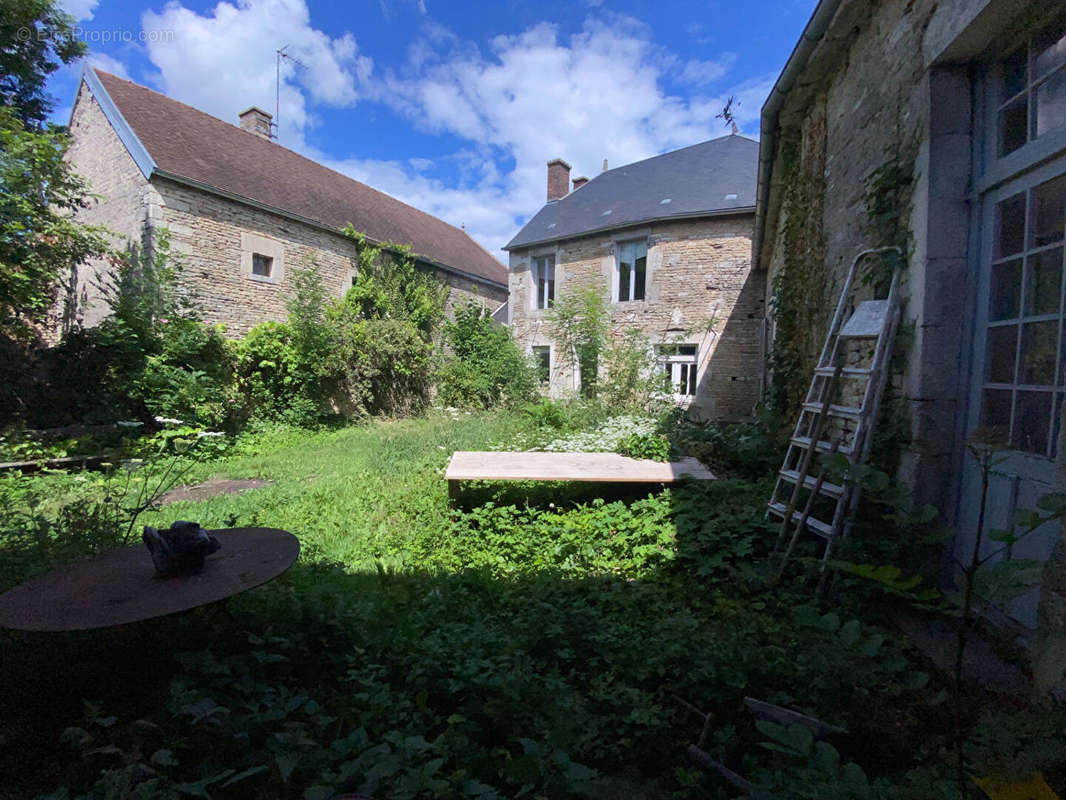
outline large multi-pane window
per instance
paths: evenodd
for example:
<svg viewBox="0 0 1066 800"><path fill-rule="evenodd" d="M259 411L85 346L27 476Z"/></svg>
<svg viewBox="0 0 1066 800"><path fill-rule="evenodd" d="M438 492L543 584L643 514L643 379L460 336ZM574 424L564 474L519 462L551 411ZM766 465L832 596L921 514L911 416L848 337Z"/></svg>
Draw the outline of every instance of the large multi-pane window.
<svg viewBox="0 0 1066 800"><path fill-rule="evenodd" d="M1001 200L994 207L992 255L988 300L981 424L1009 443L1012 449L1053 457L1066 379L1066 319L1064 315L1066 220L1066 175L1061 175Z"/></svg>
<svg viewBox="0 0 1066 800"><path fill-rule="evenodd" d="M619 302L639 300L644 300L646 292L646 279L647 245L645 240L620 243L617 247L617 298Z"/></svg>
<svg viewBox="0 0 1066 800"><path fill-rule="evenodd" d="M665 373L665 377L673 394L682 397L694 397L697 389L697 374L698 364L697 359L698 347L694 344L671 344L658 346L657 351L659 360Z"/></svg>
<svg viewBox="0 0 1066 800"><path fill-rule="evenodd" d="M551 307L554 301L555 287L555 259L553 255L532 258L532 272L535 295L534 304L536 309L545 309Z"/></svg>
<svg viewBox="0 0 1066 800"><path fill-rule="evenodd" d="M1032 35L1000 63L999 95L995 98L997 111L997 155L1002 157L1053 130L1066 125L1066 14Z"/></svg>

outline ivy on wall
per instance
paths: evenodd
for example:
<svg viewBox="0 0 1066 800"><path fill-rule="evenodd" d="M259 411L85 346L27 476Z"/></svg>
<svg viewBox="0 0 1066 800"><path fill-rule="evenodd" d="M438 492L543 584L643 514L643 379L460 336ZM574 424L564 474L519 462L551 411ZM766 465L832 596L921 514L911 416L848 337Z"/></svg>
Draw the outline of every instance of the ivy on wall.
<svg viewBox="0 0 1066 800"><path fill-rule="evenodd" d="M828 297L829 280L825 266L826 248L823 224L825 180L820 158L804 158L802 135L798 128L782 132L780 148L780 164L783 188L781 244L782 262L773 279L770 304L776 327L770 358L773 379L770 401L774 408L790 413L801 404L821 349L830 312Z"/></svg>

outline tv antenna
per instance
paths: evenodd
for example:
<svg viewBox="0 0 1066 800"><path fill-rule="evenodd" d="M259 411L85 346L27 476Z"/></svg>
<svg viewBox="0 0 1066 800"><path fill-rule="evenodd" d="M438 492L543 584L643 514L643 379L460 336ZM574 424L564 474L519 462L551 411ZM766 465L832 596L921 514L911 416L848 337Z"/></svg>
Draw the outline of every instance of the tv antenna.
<svg viewBox="0 0 1066 800"><path fill-rule="evenodd" d="M290 45L287 44L281 48L276 50L276 97L275 112L273 124L274 130L274 139L280 139L280 67L283 59L287 60L302 68L306 69L306 65L294 56L286 52Z"/></svg>

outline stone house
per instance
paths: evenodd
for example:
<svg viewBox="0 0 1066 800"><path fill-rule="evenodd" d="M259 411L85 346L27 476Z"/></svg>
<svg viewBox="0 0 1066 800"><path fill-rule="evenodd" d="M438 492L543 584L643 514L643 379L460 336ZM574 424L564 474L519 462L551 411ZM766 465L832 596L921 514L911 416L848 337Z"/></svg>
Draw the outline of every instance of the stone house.
<svg viewBox="0 0 1066 800"><path fill-rule="evenodd" d="M905 336L896 341L901 360L880 425L905 429L897 475L919 503L932 503L940 510L940 521L958 531L943 565L947 576L953 560L972 552L981 496L981 476L966 443L979 427L1006 441L1004 459L991 478L986 529L1008 529L1016 509L1034 509L1039 496L1052 490L1066 378L1066 320L1063 297L1066 218L1066 20L1061 3L1021 0L821 0L763 109L754 262L766 279L768 304L798 275L789 275L790 263L817 264L816 275L833 301L852 258L864 247L905 244L909 257L903 280ZM1059 527L1046 525L1014 548L1013 558L1047 559ZM1032 594L1010 605L1010 616L1027 625L1034 623L1037 598Z"/></svg>
<svg viewBox="0 0 1066 800"><path fill-rule="evenodd" d="M570 165L558 158L548 162L547 203L505 247L510 257L509 319L518 342L541 364L544 383L553 397L573 393L580 387L580 375L570 354L559 352L548 318L554 299L579 286L598 286L610 304L611 336L620 336L634 327L643 333L659 366L669 377L677 402L698 419L736 419L750 415L762 391L762 344L765 292L762 274L750 271L758 143L733 134L603 172L592 179L576 178L570 188Z"/></svg>
<svg viewBox="0 0 1066 800"><path fill-rule="evenodd" d="M339 231L349 223L371 242L410 245L418 263L450 287L449 306L470 298L495 311L507 302L506 268L462 230L272 142L271 115L253 107L240 114L240 126L233 125L119 77L87 67L83 74L71 116L69 162L100 198L78 216L82 221L104 226L115 235L115 246L151 246L154 231L168 230L172 249L183 260L182 289L195 298L209 322L226 324L228 335L241 336L260 321L285 319L293 268L316 264L330 293L340 297L357 276L355 243ZM105 261L80 266L77 292L82 323L93 324L106 312L96 289L95 273L108 267Z"/></svg>

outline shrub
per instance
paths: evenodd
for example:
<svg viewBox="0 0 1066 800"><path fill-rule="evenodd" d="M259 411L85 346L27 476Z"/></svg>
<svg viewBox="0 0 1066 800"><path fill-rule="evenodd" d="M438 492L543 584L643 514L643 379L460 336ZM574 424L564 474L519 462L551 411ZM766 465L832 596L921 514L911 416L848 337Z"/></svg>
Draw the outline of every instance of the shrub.
<svg viewBox="0 0 1066 800"><path fill-rule="evenodd" d="M191 319L162 319L155 330L162 350L158 353L147 357L142 371L136 382L135 393L151 414L164 417L176 417L193 424L217 428L233 420L236 415L231 390L235 368L234 347L223 336L221 326L212 327Z"/></svg>
<svg viewBox="0 0 1066 800"><path fill-rule="evenodd" d="M665 435L657 433L652 435L633 434L624 439L617 447L616 453L636 459L649 459L662 462L670 461L670 443Z"/></svg>
<svg viewBox="0 0 1066 800"><path fill-rule="evenodd" d="M444 324L443 341L450 352L438 374L439 400L448 405L464 407L488 408L502 403L512 405L531 399L535 391L536 380L534 367L522 355L509 329L497 324L481 305L469 301L455 309L455 320Z"/></svg>
<svg viewBox="0 0 1066 800"><path fill-rule="evenodd" d="M569 366L578 368L581 378L581 394L589 399L597 397L600 361L601 355L606 345L606 338L610 323L610 312L607 301L598 286L583 286L565 294L556 302L547 316L554 332L558 346L557 351Z"/></svg>
<svg viewBox="0 0 1066 800"><path fill-rule="evenodd" d="M236 344L236 363L238 386L251 415L266 418L278 416L283 411L297 406L302 409L306 408L300 371L300 359L292 340L292 331L287 323L263 322L251 329L245 338Z"/></svg>

